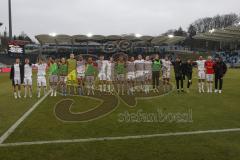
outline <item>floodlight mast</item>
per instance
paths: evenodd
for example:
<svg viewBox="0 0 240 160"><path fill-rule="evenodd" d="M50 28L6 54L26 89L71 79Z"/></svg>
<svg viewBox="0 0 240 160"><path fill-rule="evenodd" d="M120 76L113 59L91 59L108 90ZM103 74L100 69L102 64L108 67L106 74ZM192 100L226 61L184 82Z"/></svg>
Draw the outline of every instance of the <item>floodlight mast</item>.
<svg viewBox="0 0 240 160"><path fill-rule="evenodd" d="M8 0L9 16L9 39L12 39L12 17L11 4L11 0Z"/></svg>

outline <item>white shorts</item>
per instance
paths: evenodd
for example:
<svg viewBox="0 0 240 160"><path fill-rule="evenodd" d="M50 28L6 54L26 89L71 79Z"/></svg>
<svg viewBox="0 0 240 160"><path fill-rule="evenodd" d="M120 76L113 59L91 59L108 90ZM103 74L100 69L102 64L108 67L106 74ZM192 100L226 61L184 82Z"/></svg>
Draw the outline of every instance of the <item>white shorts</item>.
<svg viewBox="0 0 240 160"><path fill-rule="evenodd" d="M24 85L26 86L27 85L32 86L32 78L30 77L25 77L24 80Z"/></svg>
<svg viewBox="0 0 240 160"><path fill-rule="evenodd" d="M170 71L163 71L163 79L170 79L170 75L171 77L170 72Z"/></svg>
<svg viewBox="0 0 240 160"><path fill-rule="evenodd" d="M60 76L59 79L60 82L65 83L67 82L67 76Z"/></svg>
<svg viewBox="0 0 240 160"><path fill-rule="evenodd" d="M128 72L127 75L127 80L134 80L136 78L135 73L136 72Z"/></svg>
<svg viewBox="0 0 240 160"><path fill-rule="evenodd" d="M206 81L208 82L212 82L213 80L214 75L212 74L206 74Z"/></svg>
<svg viewBox="0 0 240 160"><path fill-rule="evenodd" d="M152 78L152 72L150 71L145 71L144 75L145 73L145 80L151 80Z"/></svg>
<svg viewBox="0 0 240 160"><path fill-rule="evenodd" d="M105 73L99 73L98 76L99 80L102 81L106 81L107 79L107 77Z"/></svg>
<svg viewBox="0 0 240 160"><path fill-rule="evenodd" d="M17 85L21 85L21 79L19 78L14 78L14 84Z"/></svg>
<svg viewBox="0 0 240 160"><path fill-rule="evenodd" d="M85 77L85 73L84 72L82 73L77 73L77 78L79 79L83 79Z"/></svg>
<svg viewBox="0 0 240 160"><path fill-rule="evenodd" d="M198 71L198 79L203 80L207 79L206 78L206 76L205 71Z"/></svg>
<svg viewBox="0 0 240 160"><path fill-rule="evenodd" d="M145 79L144 75L144 71L136 71L136 79L139 81L144 81Z"/></svg>
<svg viewBox="0 0 240 160"><path fill-rule="evenodd" d="M37 80L37 86L39 87L43 87L41 86L46 87L47 86L46 79L46 77L38 77Z"/></svg>
<svg viewBox="0 0 240 160"><path fill-rule="evenodd" d="M114 81L114 76L111 74L107 74L106 79L108 81Z"/></svg>

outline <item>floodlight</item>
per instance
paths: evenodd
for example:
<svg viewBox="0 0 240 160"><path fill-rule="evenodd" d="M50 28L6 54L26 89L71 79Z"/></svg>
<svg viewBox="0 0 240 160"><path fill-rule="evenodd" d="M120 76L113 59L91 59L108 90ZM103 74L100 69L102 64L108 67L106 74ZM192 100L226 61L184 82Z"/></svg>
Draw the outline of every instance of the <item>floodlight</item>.
<svg viewBox="0 0 240 160"><path fill-rule="evenodd" d="M57 35L57 33L53 32L48 34L50 35L48 36L56 37Z"/></svg>
<svg viewBox="0 0 240 160"><path fill-rule="evenodd" d="M142 37L142 35L137 33L136 35L135 33L135 37L140 38Z"/></svg>
<svg viewBox="0 0 240 160"><path fill-rule="evenodd" d="M88 33L87 36L88 37L90 38L94 35L92 33Z"/></svg>
<svg viewBox="0 0 240 160"><path fill-rule="evenodd" d="M215 31L214 27L213 29L209 30L210 33L216 32Z"/></svg>

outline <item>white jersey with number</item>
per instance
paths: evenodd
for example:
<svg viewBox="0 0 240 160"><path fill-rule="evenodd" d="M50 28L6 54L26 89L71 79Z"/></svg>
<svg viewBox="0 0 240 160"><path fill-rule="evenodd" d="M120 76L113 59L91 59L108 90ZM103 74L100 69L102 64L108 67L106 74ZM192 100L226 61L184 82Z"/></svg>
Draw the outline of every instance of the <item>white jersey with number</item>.
<svg viewBox="0 0 240 160"><path fill-rule="evenodd" d="M145 61L144 68L145 73L149 73L152 72L152 61Z"/></svg>
<svg viewBox="0 0 240 160"><path fill-rule="evenodd" d="M198 60L196 61L197 65L198 71L205 71L205 64L206 60Z"/></svg>
<svg viewBox="0 0 240 160"><path fill-rule="evenodd" d="M171 70L171 61L167 60L169 61L167 61L163 59L162 61L162 65L163 71L168 72L172 71Z"/></svg>
<svg viewBox="0 0 240 160"><path fill-rule="evenodd" d="M77 72L78 74L82 74L85 73L85 61L84 60L82 61L77 61Z"/></svg>
<svg viewBox="0 0 240 160"><path fill-rule="evenodd" d="M107 74L108 75L114 75L115 63L113 62L107 61L106 66L107 70L106 68Z"/></svg>
<svg viewBox="0 0 240 160"><path fill-rule="evenodd" d="M39 77L44 77L46 74L47 64L45 63L41 64L37 64L33 65L36 66L38 68L37 75Z"/></svg>
<svg viewBox="0 0 240 160"><path fill-rule="evenodd" d="M99 60L97 61L98 67L98 72L102 74L106 74L106 69L108 61L106 60Z"/></svg>
<svg viewBox="0 0 240 160"><path fill-rule="evenodd" d="M14 79L20 80L21 79L20 74L20 65L18 64L14 64Z"/></svg>
<svg viewBox="0 0 240 160"><path fill-rule="evenodd" d="M32 66L28 64L25 64L24 67L24 78L31 78L32 76Z"/></svg>
<svg viewBox="0 0 240 160"><path fill-rule="evenodd" d="M136 72L140 72L138 71L143 72L144 70L144 65L145 61L143 60L136 60L134 61Z"/></svg>

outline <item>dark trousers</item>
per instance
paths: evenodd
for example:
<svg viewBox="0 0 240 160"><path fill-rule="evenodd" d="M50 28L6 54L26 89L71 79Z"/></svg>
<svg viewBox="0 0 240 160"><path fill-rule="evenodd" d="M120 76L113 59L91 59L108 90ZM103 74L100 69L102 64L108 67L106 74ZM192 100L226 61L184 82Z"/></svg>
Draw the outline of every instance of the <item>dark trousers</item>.
<svg viewBox="0 0 240 160"><path fill-rule="evenodd" d="M152 82L153 88L154 90L157 86L157 89L159 87L159 83L160 79L159 81L160 77L160 71L153 71L152 74Z"/></svg>
<svg viewBox="0 0 240 160"><path fill-rule="evenodd" d="M178 76L174 78L176 79L176 84L178 91L179 89L181 84L181 89L183 89L183 76Z"/></svg>
<svg viewBox="0 0 240 160"><path fill-rule="evenodd" d="M215 75L215 89L217 90L219 90L217 89L222 90L223 82L223 77L221 76ZM219 84L219 85L218 86L218 84Z"/></svg>
<svg viewBox="0 0 240 160"><path fill-rule="evenodd" d="M187 76L187 81L188 81L187 85L187 89L188 87L189 89L192 84L192 73L189 73L185 76ZM191 82L190 83L190 81L191 81Z"/></svg>

